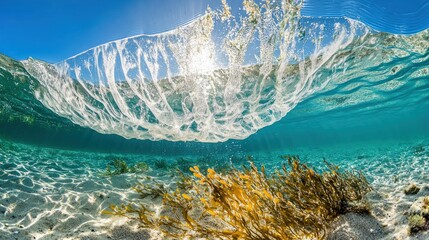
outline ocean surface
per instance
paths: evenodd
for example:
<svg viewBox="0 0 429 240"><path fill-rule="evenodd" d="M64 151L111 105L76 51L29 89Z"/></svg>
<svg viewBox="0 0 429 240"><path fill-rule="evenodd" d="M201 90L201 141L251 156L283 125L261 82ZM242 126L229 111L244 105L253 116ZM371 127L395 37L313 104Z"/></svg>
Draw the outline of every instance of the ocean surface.
<svg viewBox="0 0 429 240"><path fill-rule="evenodd" d="M406 239L406 219L402 214L414 200L402 194L403 188L412 182L422 185L422 194L429 192L429 31L411 21L408 28L397 29L396 34L376 30L380 23L368 23L338 16L347 7L327 10L327 17L300 16L301 3L290 3L249 6L240 18L231 18L225 9L213 10L185 25L164 33L134 36L106 43L57 63L50 63L31 58L20 62L0 54L0 239L159 239L156 234L139 230L120 219L113 220L100 214L100 210L136 197L131 187L138 181L160 183L173 188L178 177L175 168L185 172L192 166L223 168L230 165L238 167L248 162L247 156L252 156L258 166L265 165L269 171L282 166L281 155L299 155L302 161L316 167L322 167L324 158L344 169L361 169L381 198L372 197L375 217L388 228L385 239ZM124 159L130 164L146 162L150 169L144 174L128 174L106 178L101 175L110 161L116 158ZM311 13L311 7L303 10ZM427 12L427 3L422 11Z"/></svg>

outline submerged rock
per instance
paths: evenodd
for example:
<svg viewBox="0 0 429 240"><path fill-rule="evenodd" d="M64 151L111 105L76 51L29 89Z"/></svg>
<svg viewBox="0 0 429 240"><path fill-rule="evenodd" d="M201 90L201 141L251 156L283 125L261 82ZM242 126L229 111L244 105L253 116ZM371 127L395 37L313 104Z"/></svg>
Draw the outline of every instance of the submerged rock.
<svg viewBox="0 0 429 240"><path fill-rule="evenodd" d="M427 197L421 197L417 199L418 200L414 202L410 208L410 215L408 218L408 222L409 230L410 234L414 234L418 232L428 230L429 228L429 196L425 196Z"/></svg>
<svg viewBox="0 0 429 240"><path fill-rule="evenodd" d="M419 188L416 184L413 184L415 183L411 184L404 189L404 193L407 195L413 195L417 194L420 190L420 186Z"/></svg>
<svg viewBox="0 0 429 240"><path fill-rule="evenodd" d="M419 198L411 205L410 210L410 214L419 215L429 218L429 196L425 196L427 197L421 197Z"/></svg>
<svg viewBox="0 0 429 240"><path fill-rule="evenodd" d="M420 231L425 230L426 224L426 220L423 216L415 214L416 215L411 215L408 220L409 229L411 234L416 233Z"/></svg>

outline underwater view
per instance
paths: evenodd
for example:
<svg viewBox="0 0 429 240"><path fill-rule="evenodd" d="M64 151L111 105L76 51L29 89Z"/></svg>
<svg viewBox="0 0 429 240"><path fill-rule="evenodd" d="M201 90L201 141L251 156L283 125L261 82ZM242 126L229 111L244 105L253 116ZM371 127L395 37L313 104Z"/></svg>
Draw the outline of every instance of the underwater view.
<svg viewBox="0 0 429 240"><path fill-rule="evenodd" d="M18 0L2 3L0 47L0 240L55 239L229 239L262 240L305 239L360 240L383 239L429 239L429 3L425 0L222 0L170 0L86 1Z"/></svg>

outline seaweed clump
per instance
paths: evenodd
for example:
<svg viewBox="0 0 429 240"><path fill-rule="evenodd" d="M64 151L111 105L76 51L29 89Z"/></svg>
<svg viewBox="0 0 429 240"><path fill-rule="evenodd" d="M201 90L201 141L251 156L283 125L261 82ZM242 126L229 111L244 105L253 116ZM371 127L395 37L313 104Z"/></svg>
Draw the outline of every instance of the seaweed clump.
<svg viewBox="0 0 429 240"><path fill-rule="evenodd" d="M144 184L142 183L138 183L137 185L133 187L133 190L140 194L141 198L145 198L151 195L152 199L162 196L167 193L167 191L162 183L155 183L155 185Z"/></svg>
<svg viewBox="0 0 429 240"><path fill-rule="evenodd" d="M113 159L112 161L107 164L106 171L101 174L104 176L112 176L124 174L129 173L138 173L147 171L149 168L147 164L143 162L140 162L134 165L130 166L127 163L127 162L121 159Z"/></svg>
<svg viewBox="0 0 429 240"><path fill-rule="evenodd" d="M128 217L140 221L142 227L156 229L167 235L180 238L189 237L200 237L214 239L246 239L250 240L265 239L322 239L326 237L330 222L339 215L350 211L363 212L368 212L369 208L364 196L372 189L361 172L351 171L339 171L339 167L327 163L328 171L320 173L300 162L299 157L285 157L288 161L282 168L271 174L267 174L263 166L259 170L252 161L249 168L244 166L242 171L234 169L223 175L209 168L204 175L197 166L190 168L194 176L192 189L185 192L178 190L163 195L163 210L158 216L145 205L131 205L113 206L102 213Z"/></svg>
<svg viewBox="0 0 429 240"><path fill-rule="evenodd" d="M417 233L421 231L424 231L429 229L429 196L424 197L420 198L411 206L411 213L408 219L409 232L411 235Z"/></svg>
<svg viewBox="0 0 429 240"><path fill-rule="evenodd" d="M168 164L166 160L155 160L154 162L154 166L159 169L166 169L168 168Z"/></svg>
<svg viewBox="0 0 429 240"><path fill-rule="evenodd" d="M194 180L191 176L186 174L179 169L177 169L176 172L178 176L177 187L179 190L186 191L192 190L194 184Z"/></svg>
<svg viewBox="0 0 429 240"><path fill-rule="evenodd" d="M404 194L407 195L413 195L417 194L420 190L420 186L419 188L416 184L413 183L411 184L404 189Z"/></svg>

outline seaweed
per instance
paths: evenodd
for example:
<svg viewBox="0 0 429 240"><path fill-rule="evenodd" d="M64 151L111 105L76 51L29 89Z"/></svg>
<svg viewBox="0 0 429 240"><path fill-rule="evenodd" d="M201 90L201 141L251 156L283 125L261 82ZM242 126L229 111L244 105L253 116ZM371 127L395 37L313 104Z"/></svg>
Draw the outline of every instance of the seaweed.
<svg viewBox="0 0 429 240"><path fill-rule="evenodd" d="M424 197L420 198L412 205L411 213L408 219L409 232L411 236L412 235L415 234L421 231L424 231L429 230L429 196Z"/></svg>
<svg viewBox="0 0 429 240"><path fill-rule="evenodd" d="M147 163L143 162L139 162L137 163L133 166L130 168L130 172L137 173L141 172L145 172L149 170L149 165L148 167Z"/></svg>
<svg viewBox="0 0 429 240"><path fill-rule="evenodd" d="M404 189L404 194L407 195L413 195L417 194L420 190L420 186L419 188L415 183L412 183Z"/></svg>
<svg viewBox="0 0 429 240"><path fill-rule="evenodd" d="M409 215L408 222L410 234L414 234L425 229L426 225L426 220L423 216L416 214L414 214L410 216Z"/></svg>
<svg viewBox="0 0 429 240"><path fill-rule="evenodd" d="M177 159L176 158L176 162L177 168L181 170L182 172L187 170L193 165L191 161L186 159L182 157Z"/></svg>
<svg viewBox="0 0 429 240"><path fill-rule="evenodd" d="M167 192L163 184L161 183L155 183L155 185L144 184L142 183L138 183L137 185L133 187L133 190L140 194L141 197L144 198L151 196L153 199L158 197L162 196L167 193Z"/></svg>
<svg viewBox="0 0 429 240"><path fill-rule="evenodd" d="M167 161L163 159L161 160L155 160L154 163L155 168L162 169L167 169L168 167Z"/></svg>
<svg viewBox="0 0 429 240"><path fill-rule="evenodd" d="M193 185L193 178L189 175L186 174L179 169L176 169L177 174L179 179L177 182L177 185L178 189L184 191L188 191L192 189Z"/></svg>
<svg viewBox="0 0 429 240"><path fill-rule="evenodd" d="M148 165L144 162L140 162L134 165L130 166L128 165L126 161L122 160L123 159L116 158L111 161L107 164L106 169L101 175L104 176L114 176L129 173L139 173L147 171L149 169Z"/></svg>
<svg viewBox="0 0 429 240"><path fill-rule="evenodd" d="M369 212L369 207L364 196L372 189L363 174L356 171L340 171L339 167L326 162L329 171L318 173L312 168L300 162L299 157L285 157L287 163L280 169L268 176L263 165L259 170L252 161L249 166L243 166L243 170L234 169L225 174L219 174L210 167L204 175L197 166L189 168L194 175L191 190L178 190L163 195L163 211L160 215L156 215L144 204L132 204L117 206L113 205L102 213L127 217L139 221L144 228L156 229L167 235L180 238L189 237L201 237L205 238L262 240L269 239L325 239L330 224L338 215L353 211L358 212Z"/></svg>

